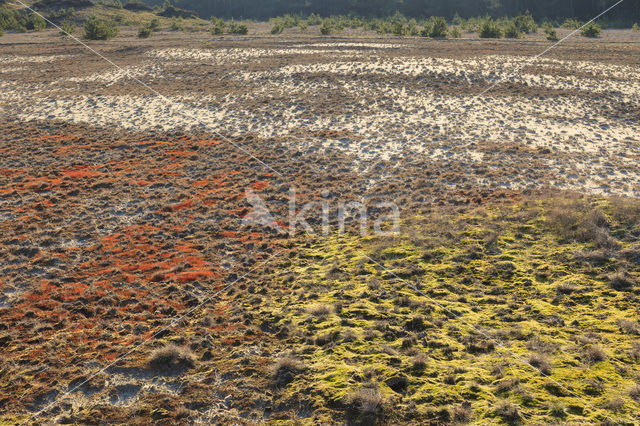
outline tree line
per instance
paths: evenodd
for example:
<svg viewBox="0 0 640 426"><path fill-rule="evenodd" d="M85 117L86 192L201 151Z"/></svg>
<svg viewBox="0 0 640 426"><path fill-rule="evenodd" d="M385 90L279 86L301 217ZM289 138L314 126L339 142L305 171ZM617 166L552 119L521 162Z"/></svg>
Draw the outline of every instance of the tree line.
<svg viewBox="0 0 640 426"><path fill-rule="evenodd" d="M173 5L181 8L195 10L203 19L213 16L224 18L265 20L269 18L289 14L297 14L302 15L317 14L321 16L342 15L352 14L365 17L383 17L401 13L407 17L422 18L433 16L441 16L451 20L456 14L464 18L480 16L502 17L514 16L529 11L537 21L571 18L587 21L614 4L619 0L172 0ZM626 0L605 16L605 21L615 24L626 24L640 20L640 0ZM151 4L160 5L168 0L147 0Z"/></svg>

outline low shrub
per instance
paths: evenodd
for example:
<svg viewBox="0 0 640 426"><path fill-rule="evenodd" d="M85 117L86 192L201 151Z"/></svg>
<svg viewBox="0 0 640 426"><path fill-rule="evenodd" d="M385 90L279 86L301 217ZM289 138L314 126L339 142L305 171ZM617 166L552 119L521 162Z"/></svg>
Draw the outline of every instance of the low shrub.
<svg viewBox="0 0 640 426"><path fill-rule="evenodd" d="M516 405L508 401L504 401L499 403L495 409L495 414L500 417L505 421L509 423L514 423L521 422L522 418Z"/></svg>
<svg viewBox="0 0 640 426"><path fill-rule="evenodd" d="M529 364L539 370L543 375L547 376L551 374L551 365L547 358L543 355L539 354L533 354L529 360Z"/></svg>
<svg viewBox="0 0 640 426"><path fill-rule="evenodd" d="M556 30L555 29L550 23L547 23L543 24L543 29L545 34L548 41L559 41L559 37Z"/></svg>
<svg viewBox="0 0 640 426"><path fill-rule="evenodd" d="M449 36L452 38L459 38L462 36L460 27L456 26L453 26L449 31Z"/></svg>
<svg viewBox="0 0 640 426"><path fill-rule="evenodd" d="M581 27L583 24L582 22L572 18L567 18L562 25L562 28L575 30Z"/></svg>
<svg viewBox="0 0 640 426"><path fill-rule="evenodd" d="M441 17L432 17L430 21L430 31L429 36L433 38L446 38L448 34L448 30L449 30L447 22L445 18Z"/></svg>
<svg viewBox="0 0 640 426"><path fill-rule="evenodd" d="M153 29L147 25L140 27L138 31L138 37L141 38L148 38L152 35L153 31Z"/></svg>
<svg viewBox="0 0 640 426"><path fill-rule="evenodd" d="M632 27L632 30L638 32L640 31L640 25L638 23L634 23Z"/></svg>
<svg viewBox="0 0 640 426"><path fill-rule="evenodd" d="M333 31L334 30L329 19L326 19L322 21L322 24L320 28L320 31L322 35L330 35Z"/></svg>
<svg viewBox="0 0 640 426"><path fill-rule="evenodd" d="M93 15L84 23L84 37L89 40L108 40L118 35L119 30L115 22L103 20Z"/></svg>
<svg viewBox="0 0 640 426"><path fill-rule="evenodd" d="M524 37L524 33L520 31L518 27L515 23L511 22L506 28L504 32L504 34L506 38L511 38L515 39L522 38Z"/></svg>
<svg viewBox="0 0 640 426"><path fill-rule="evenodd" d="M274 35L280 34L285 30L285 26L283 22L277 21L279 22L275 22L270 32Z"/></svg>
<svg viewBox="0 0 640 426"><path fill-rule="evenodd" d="M171 30L176 31L185 31L186 27L183 18L179 17L178 18L174 17L173 16L170 26Z"/></svg>
<svg viewBox="0 0 640 426"><path fill-rule="evenodd" d="M479 38L501 38L503 34L501 29L499 25L495 21L489 20L485 20L481 26L479 32Z"/></svg>
<svg viewBox="0 0 640 426"><path fill-rule="evenodd" d="M516 17L512 21L513 25L516 27L519 32L524 34L537 33L538 27L531 14L528 11L526 14L522 14Z"/></svg>
<svg viewBox="0 0 640 426"><path fill-rule="evenodd" d="M596 38L600 36L602 27L594 22L591 22L583 28L582 27L581 34L582 36L592 38Z"/></svg>
<svg viewBox="0 0 640 426"><path fill-rule="evenodd" d="M46 21L39 15L32 13L24 21L24 27L29 31L43 31L46 27Z"/></svg>
<svg viewBox="0 0 640 426"><path fill-rule="evenodd" d="M622 270L608 277L609 281L609 285L612 289L620 291L627 291L633 289L637 284L635 280L627 271Z"/></svg>
<svg viewBox="0 0 640 426"><path fill-rule="evenodd" d="M76 30L77 29L76 25L66 20L60 24L60 30L59 34L62 35L68 35L73 34Z"/></svg>
<svg viewBox="0 0 640 426"><path fill-rule="evenodd" d="M228 32L231 34L245 35L249 33L247 25L238 23L232 20L229 24Z"/></svg>
<svg viewBox="0 0 640 426"><path fill-rule="evenodd" d="M26 31L26 29L20 22L21 18L20 14L16 11L0 4L0 30L7 30Z"/></svg>
<svg viewBox="0 0 640 426"><path fill-rule="evenodd" d="M226 29L226 24L222 19L214 17L212 17L211 20L212 27L211 28L211 33L214 35L223 35Z"/></svg>

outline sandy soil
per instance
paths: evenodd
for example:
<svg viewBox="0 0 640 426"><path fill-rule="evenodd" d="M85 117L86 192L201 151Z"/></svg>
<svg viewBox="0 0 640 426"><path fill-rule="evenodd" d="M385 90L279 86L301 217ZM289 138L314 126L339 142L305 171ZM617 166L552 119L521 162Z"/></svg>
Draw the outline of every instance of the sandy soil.
<svg viewBox="0 0 640 426"><path fill-rule="evenodd" d="M33 34L8 34L0 39L0 254L0 339L3 385L0 409L16 419L35 413L135 344L139 344L215 290L226 290L202 314L177 326L169 336L178 344L188 343L201 360L212 363L179 376L157 374L145 367L150 347L92 379L63 404L45 411L49 419L100 406L101 417L83 417L85 423L126 414L116 408L145 406L142 418L153 418L173 395L189 401L201 422L254 418L262 377L238 377L233 359L254 354L268 358L276 337L266 332L248 308L261 293L255 288L274 288L270 268L252 269L275 252L291 253L294 243L268 230L241 227L249 207L244 197L247 187L262 194L280 221L286 221L288 186L298 187L299 203L315 199L326 189L330 200L395 201L404 216L416 215L436 205L466 205L516 199L535 192L567 190L597 194L640 196L640 71L640 35L608 31L601 41L572 40L531 65L528 59L549 45L538 36L526 41L433 40L365 37L265 36L210 38L203 34L158 33L150 41L127 37L90 45L123 68L115 68L72 41L48 32ZM246 274L252 283L229 291L225 286Z"/></svg>
<svg viewBox="0 0 640 426"><path fill-rule="evenodd" d="M590 192L638 195L637 147L640 76L633 54L638 45L618 43L605 39L586 45L583 39L572 40L531 65L529 55L546 45L536 41L509 41L481 43L471 40L437 42L419 39L284 39L264 38L257 41L198 40L168 34L153 42L127 41L101 47L122 69L117 69L64 39L50 40L57 50L71 53L42 56L37 48L28 47L16 55L15 47L4 42L0 103L9 114L23 121L55 120L139 130L184 131L203 130L236 137L250 135L265 140L285 137L291 146L304 152L339 149L352 157L355 170L365 170L371 161L407 157L441 161L452 159L481 163L487 154L474 144L515 144L529 150L552 151L542 162L548 173L544 183L522 175L522 182L476 182L489 187L521 188L547 185ZM339 133L341 138L317 137L326 130ZM139 84L140 80L167 98L161 98ZM493 85L497 86L481 97L475 96Z"/></svg>

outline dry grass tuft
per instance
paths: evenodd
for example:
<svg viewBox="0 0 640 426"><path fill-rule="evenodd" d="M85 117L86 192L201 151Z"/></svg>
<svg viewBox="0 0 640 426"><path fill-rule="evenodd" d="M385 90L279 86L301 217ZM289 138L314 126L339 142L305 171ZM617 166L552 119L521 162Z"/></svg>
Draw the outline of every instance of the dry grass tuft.
<svg viewBox="0 0 640 426"><path fill-rule="evenodd" d="M289 356L284 356L277 359L274 364L270 367L270 371L273 377L274 383L277 387L285 386L293 381L297 375L306 370L306 366L301 361Z"/></svg>
<svg viewBox="0 0 640 426"><path fill-rule="evenodd" d="M192 352L187 348L171 344L162 348L156 349L151 354L148 362L151 368L162 370L172 370L188 368L193 368L195 365L195 358Z"/></svg>
<svg viewBox="0 0 640 426"><path fill-rule="evenodd" d="M365 385L347 396L345 402L352 416L357 415L361 415L361 424L374 424L381 420L384 413L384 407L385 401L377 385Z"/></svg>

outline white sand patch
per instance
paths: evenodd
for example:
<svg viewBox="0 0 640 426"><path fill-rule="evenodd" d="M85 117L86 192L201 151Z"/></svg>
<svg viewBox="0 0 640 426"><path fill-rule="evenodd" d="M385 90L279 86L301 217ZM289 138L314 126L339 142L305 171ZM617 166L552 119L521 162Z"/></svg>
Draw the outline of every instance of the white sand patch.
<svg viewBox="0 0 640 426"><path fill-rule="evenodd" d="M105 84L105 86L109 86L123 80L130 79L141 79L145 77L150 78L161 78L164 76L163 72L164 68L158 64L149 63L145 65L120 68L114 68L101 72L85 76L75 76L60 80L58 81L65 81L79 83L91 83L96 82Z"/></svg>
<svg viewBox="0 0 640 426"><path fill-rule="evenodd" d="M573 161L547 164L551 169L576 179L561 184L570 189L585 188L591 191L639 191L637 174L609 174L602 178L595 177L590 159L612 157L617 165L628 164L632 169L640 150L640 124L617 117L610 109L610 103L637 101L640 97L640 73L627 67L613 66L598 63L543 60L535 64L539 73L512 74L531 59L525 57L495 56L460 60L437 58L400 57L388 58L367 55L360 60L348 59L337 48L358 46L351 43L318 43L319 50L305 48L267 49L161 49L148 52L146 60L136 66L58 80L78 83L78 95L70 97L68 87L61 98L57 94L55 85L0 80L0 102L10 106L21 120L56 119L138 130L202 130L237 136L251 134L264 138L288 137L294 147L304 152L333 150L351 154L364 169L368 161L406 155L417 155L437 161L455 160L467 164L482 164L491 154L475 148L475 143L494 143L523 145L532 148L549 148L561 158L567 153ZM83 83L94 82L109 85L129 78L180 78L164 66L194 62L212 64L262 63L263 58L311 53L325 59L328 51L336 60L331 63L290 64L259 72L222 72L222 77L242 82L242 90L217 96L203 94L197 86L170 98L171 104L156 96L88 96ZM535 96L492 96L491 91L479 99L454 90L460 84L476 85L480 82L499 82L504 80L515 81L528 86L576 92L571 96L547 96L543 101ZM511 188L523 188L536 183L515 181L499 184ZM327 131L343 131L344 137L327 138L315 136ZM441 93L448 83L452 93ZM603 115L604 108L610 111L610 119ZM601 183L611 181L609 190ZM219 85L221 74L213 77ZM197 83L207 86L206 78ZM433 82L441 86L436 92Z"/></svg>
<svg viewBox="0 0 640 426"><path fill-rule="evenodd" d="M76 55L35 55L31 56L23 55L25 56L17 55L0 55L0 64L19 63L46 63L58 61L72 58Z"/></svg>
<svg viewBox="0 0 640 426"><path fill-rule="evenodd" d="M321 50L297 48L279 49L238 48L220 49L187 49L175 48L173 49L158 49L147 52L146 55L151 58L175 61L187 61L196 62L198 61L213 64L217 64L240 63L250 61L254 59L278 56L295 55L313 55L325 53L339 54L339 51L333 50Z"/></svg>
<svg viewBox="0 0 640 426"><path fill-rule="evenodd" d="M377 43L372 42L370 43L359 43L355 42L353 43L316 43L295 45L291 47L298 48L316 47L337 48L353 48L358 49L362 48L379 49L396 49L406 47L406 46L399 44Z"/></svg>

